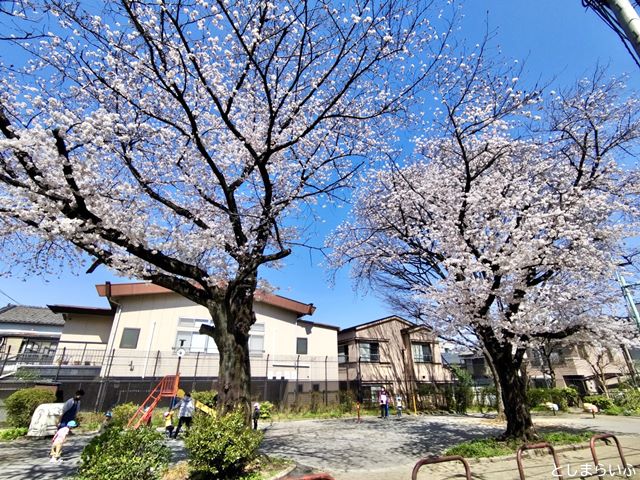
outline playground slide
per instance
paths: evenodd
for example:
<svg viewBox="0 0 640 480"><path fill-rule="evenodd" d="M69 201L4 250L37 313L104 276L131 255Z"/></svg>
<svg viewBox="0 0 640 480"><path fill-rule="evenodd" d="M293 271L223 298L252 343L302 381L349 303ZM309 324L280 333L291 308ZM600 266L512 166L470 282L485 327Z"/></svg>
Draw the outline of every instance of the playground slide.
<svg viewBox="0 0 640 480"><path fill-rule="evenodd" d="M196 408L205 413L211 416L215 416L217 414L216 413L215 409L210 407L199 401L192 398L192 402L194 403L195 408ZM180 389L179 388L175 396L181 399L183 398L185 394L184 390Z"/></svg>

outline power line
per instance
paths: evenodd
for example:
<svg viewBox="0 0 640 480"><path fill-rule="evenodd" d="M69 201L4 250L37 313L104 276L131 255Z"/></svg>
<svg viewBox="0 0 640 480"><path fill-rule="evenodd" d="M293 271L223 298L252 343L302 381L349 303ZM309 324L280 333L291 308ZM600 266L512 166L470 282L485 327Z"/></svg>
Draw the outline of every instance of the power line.
<svg viewBox="0 0 640 480"><path fill-rule="evenodd" d="M17 305L22 305L22 303L16 300L10 296L2 290L0 288L0 293L9 299Z"/></svg>

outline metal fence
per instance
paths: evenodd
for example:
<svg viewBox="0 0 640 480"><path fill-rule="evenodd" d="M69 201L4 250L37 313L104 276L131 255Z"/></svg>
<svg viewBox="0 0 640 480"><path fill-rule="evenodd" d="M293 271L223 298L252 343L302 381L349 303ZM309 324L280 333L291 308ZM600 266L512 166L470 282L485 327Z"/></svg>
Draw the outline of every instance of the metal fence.
<svg viewBox="0 0 640 480"><path fill-rule="evenodd" d="M0 356L0 378L4 377L3 384L21 379L27 382L48 382L59 386L66 397L82 387L86 393L83 403L97 410L107 409L117 404L130 401L136 403L142 402L157 383L164 376L179 373L181 377L181 388L187 391L217 389L219 358L217 353L189 352L179 357L175 351L153 351L141 352L136 350L118 349L106 351L104 347L87 344L77 348L62 347L51 357L45 359L20 356ZM338 357L299 355L273 355L254 352L250 355L252 400L267 400L279 406L331 404L339 402Z"/></svg>

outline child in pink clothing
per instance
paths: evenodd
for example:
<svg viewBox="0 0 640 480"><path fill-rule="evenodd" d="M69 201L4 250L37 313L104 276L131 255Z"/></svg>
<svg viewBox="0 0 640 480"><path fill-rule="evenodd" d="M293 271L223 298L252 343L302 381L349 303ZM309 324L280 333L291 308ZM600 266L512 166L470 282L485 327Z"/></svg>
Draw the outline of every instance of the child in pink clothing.
<svg viewBox="0 0 640 480"><path fill-rule="evenodd" d="M50 454L50 463L59 463L62 461L61 457L62 447L69 433L71 428L73 428L77 425L75 421L71 420L63 427L57 430L57 431L53 438L52 443Z"/></svg>

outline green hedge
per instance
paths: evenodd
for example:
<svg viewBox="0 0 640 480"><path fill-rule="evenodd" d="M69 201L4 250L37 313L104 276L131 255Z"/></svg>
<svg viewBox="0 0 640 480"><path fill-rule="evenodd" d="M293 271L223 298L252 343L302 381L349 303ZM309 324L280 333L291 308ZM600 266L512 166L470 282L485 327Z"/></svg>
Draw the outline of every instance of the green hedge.
<svg viewBox="0 0 640 480"><path fill-rule="evenodd" d="M171 452L164 442L164 434L149 428L140 428L136 430L127 430L115 425L111 425L101 434L94 438L84 449L81 456L81 463L76 480L157 480L161 479L168 466Z"/></svg>
<svg viewBox="0 0 640 480"><path fill-rule="evenodd" d="M248 428L245 424L244 413L237 412L214 418L207 415L200 415L194 418L194 424L184 442L190 459L190 464L194 473L192 478L203 479L218 479L223 480L240 479L246 476L245 470L250 461L255 458L257 449L262 439L262 433Z"/></svg>
<svg viewBox="0 0 640 480"><path fill-rule="evenodd" d="M32 388L18 390L12 394L6 399L5 404L7 415L7 422L10 426L28 428L33 414L39 405L47 403L55 403L56 399L54 393L46 389L34 387Z"/></svg>
<svg viewBox="0 0 640 480"><path fill-rule="evenodd" d="M613 408L615 405L613 400L603 395L592 395L590 396L585 396L583 400L586 403L590 403L596 406L601 411Z"/></svg>
<svg viewBox="0 0 640 480"><path fill-rule="evenodd" d="M568 388L529 388L527 394L527 400L529 408L532 408L548 402L557 404L560 410L565 411L567 410L569 406L574 406L578 404L578 391L570 387Z"/></svg>

